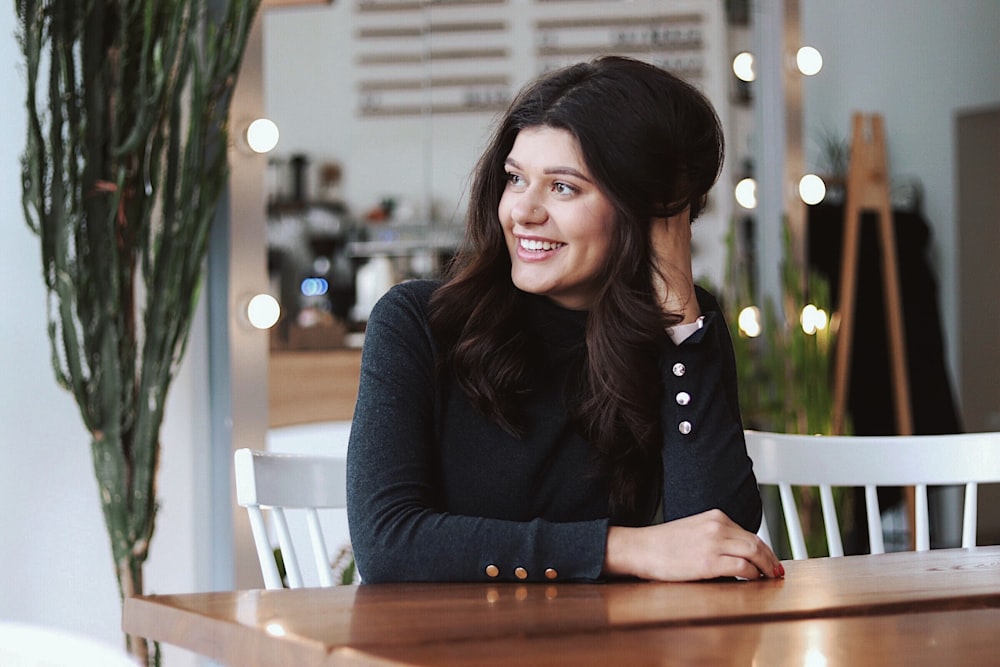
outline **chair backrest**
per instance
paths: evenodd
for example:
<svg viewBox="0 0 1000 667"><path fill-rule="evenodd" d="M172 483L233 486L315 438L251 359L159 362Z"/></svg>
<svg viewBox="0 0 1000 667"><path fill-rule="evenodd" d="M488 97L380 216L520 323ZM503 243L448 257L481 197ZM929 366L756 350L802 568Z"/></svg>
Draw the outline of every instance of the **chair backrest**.
<svg viewBox="0 0 1000 667"><path fill-rule="evenodd" d="M976 545L978 484L1000 482L1000 432L945 435L898 436L833 436L781 434L747 430L745 436L759 486L774 485L778 487L793 558L802 560L808 556L792 489L796 486L818 487L828 548L830 556L843 556L843 549L832 489L836 487L864 487L870 553L884 553L881 512L878 503L877 488L881 486L914 487L915 547L918 551L930 549L927 485L965 485L962 540L963 548ZM770 545L771 541L767 523L763 521L759 535Z"/></svg>
<svg viewBox="0 0 1000 667"><path fill-rule="evenodd" d="M340 457L271 453L243 448L236 451L234 457L237 502L247 509L254 541L266 589L283 588L262 509L269 509L290 588L303 588L302 570L285 513L285 509L301 509L305 515L309 538L307 542L312 553L321 586L331 586L335 583L329 555L324 538L318 510L346 508L346 460Z"/></svg>

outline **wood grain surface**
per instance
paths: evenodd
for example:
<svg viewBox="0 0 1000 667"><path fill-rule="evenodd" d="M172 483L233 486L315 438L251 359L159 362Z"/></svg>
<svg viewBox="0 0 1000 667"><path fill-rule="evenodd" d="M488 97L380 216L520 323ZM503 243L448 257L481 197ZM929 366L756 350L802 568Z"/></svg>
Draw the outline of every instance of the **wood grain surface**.
<svg viewBox="0 0 1000 667"><path fill-rule="evenodd" d="M965 660L998 645L1000 611L1000 546L786 562L786 579L689 583L613 582L602 584L390 584L327 589L263 590L138 597L126 600L122 627L126 632L177 645L231 665L420 664L713 664L724 652L732 658L726 664L809 664L810 652L819 651L828 664L927 664L944 650ZM885 659L907 656L905 663Z"/></svg>

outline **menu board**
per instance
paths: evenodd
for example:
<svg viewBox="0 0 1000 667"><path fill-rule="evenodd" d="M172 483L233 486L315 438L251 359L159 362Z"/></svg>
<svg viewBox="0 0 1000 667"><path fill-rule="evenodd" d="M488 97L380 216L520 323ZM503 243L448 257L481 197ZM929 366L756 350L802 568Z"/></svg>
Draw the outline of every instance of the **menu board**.
<svg viewBox="0 0 1000 667"><path fill-rule="evenodd" d="M611 53L630 56L646 60L688 79L700 77L704 68L702 30L702 16L698 14L671 14L664 11L656 14L627 15L619 13L593 17L540 19L535 23L536 43L535 55L544 70L556 68L598 55Z"/></svg>
<svg viewBox="0 0 1000 667"><path fill-rule="evenodd" d="M356 6L355 35L357 109L361 117L408 116L454 113L493 113L506 107L516 87L535 74L604 54L627 55L659 65L697 84L706 71L704 15L689 3L666 3L661 0L602 1L582 0L360 0Z"/></svg>
<svg viewBox="0 0 1000 667"><path fill-rule="evenodd" d="M358 4L357 39L357 64L362 76L357 84L360 113L365 116L406 115L493 111L504 106L511 94L509 10L507 0L442 0L422 2L403 0L364 0Z"/></svg>

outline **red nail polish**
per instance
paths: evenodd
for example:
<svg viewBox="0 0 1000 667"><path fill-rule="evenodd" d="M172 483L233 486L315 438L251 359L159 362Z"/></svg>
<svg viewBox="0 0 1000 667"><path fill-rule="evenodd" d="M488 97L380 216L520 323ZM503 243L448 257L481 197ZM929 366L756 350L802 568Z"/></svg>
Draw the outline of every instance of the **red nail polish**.
<svg viewBox="0 0 1000 667"><path fill-rule="evenodd" d="M777 578L784 577L785 573L783 566L780 563L774 567L774 576Z"/></svg>

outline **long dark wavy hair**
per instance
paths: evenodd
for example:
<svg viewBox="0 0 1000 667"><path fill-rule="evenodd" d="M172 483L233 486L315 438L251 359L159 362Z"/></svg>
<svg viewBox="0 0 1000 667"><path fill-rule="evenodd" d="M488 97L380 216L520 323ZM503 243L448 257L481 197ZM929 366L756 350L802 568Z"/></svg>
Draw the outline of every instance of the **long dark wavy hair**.
<svg viewBox="0 0 1000 667"><path fill-rule="evenodd" d="M628 58L607 56L547 73L523 88L500 121L473 175L465 240L431 301L430 324L444 350L444 361L479 411L514 435L520 433L517 400L524 392L530 357L523 322L516 307L518 290L511 281L511 264L497 208L506 184L504 163L521 129L542 126L566 130L576 138L589 172L614 209L613 237L602 273L602 286L587 316L585 369L578 404L572 407L578 425L599 456L612 481L609 502L613 510L634 510L659 472L660 443L658 347L666 326L679 322L680 314L662 312L655 298L652 277L655 266L649 239L652 220L672 216L689 207L692 220L699 214L722 166L724 144L719 119L709 101L690 84L655 66Z"/></svg>

